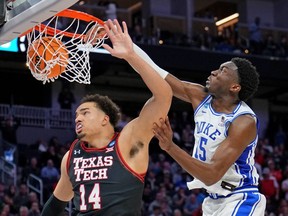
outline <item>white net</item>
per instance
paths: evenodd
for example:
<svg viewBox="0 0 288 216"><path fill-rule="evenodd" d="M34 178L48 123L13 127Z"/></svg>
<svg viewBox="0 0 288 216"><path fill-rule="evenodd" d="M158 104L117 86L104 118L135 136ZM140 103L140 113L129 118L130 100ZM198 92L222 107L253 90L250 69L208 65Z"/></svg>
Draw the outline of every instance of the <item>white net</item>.
<svg viewBox="0 0 288 216"><path fill-rule="evenodd" d="M76 82L84 84L90 84L90 69L89 54L92 49L99 48L107 37L103 25L97 18L91 20L91 15L90 18L83 19L84 15L77 18L73 15L73 18L65 16L59 16L59 14L46 21L45 22L34 27L27 35L28 44L27 57L27 64L33 76L44 84L47 82L54 81L59 77L64 78L71 82ZM70 15L72 14L79 15L79 11L75 12L67 9Z"/></svg>

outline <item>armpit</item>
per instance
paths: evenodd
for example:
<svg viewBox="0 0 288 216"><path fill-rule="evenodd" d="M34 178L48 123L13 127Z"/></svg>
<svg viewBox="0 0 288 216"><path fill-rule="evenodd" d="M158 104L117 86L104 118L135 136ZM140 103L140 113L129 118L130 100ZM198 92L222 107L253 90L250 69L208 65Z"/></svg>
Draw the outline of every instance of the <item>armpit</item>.
<svg viewBox="0 0 288 216"><path fill-rule="evenodd" d="M133 145L129 153L131 159L132 158L142 149L143 149L144 145L144 143L139 141L134 144L136 145Z"/></svg>

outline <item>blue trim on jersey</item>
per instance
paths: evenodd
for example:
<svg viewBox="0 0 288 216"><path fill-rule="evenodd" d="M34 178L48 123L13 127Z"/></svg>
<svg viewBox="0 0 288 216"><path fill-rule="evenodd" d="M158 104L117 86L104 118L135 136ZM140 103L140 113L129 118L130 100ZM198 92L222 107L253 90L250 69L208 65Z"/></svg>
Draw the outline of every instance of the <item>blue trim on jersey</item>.
<svg viewBox="0 0 288 216"><path fill-rule="evenodd" d="M207 101L208 100L213 96L209 95L207 97L202 100L202 102L200 102L200 103L196 109L194 113L194 117L198 111Z"/></svg>
<svg viewBox="0 0 288 216"><path fill-rule="evenodd" d="M259 193L258 187L256 186L244 186L246 187L241 187L237 188L232 192L226 196L222 195L219 195L214 193L210 193L208 194L211 199L218 199L227 198L233 195L233 194L242 193Z"/></svg>
<svg viewBox="0 0 288 216"><path fill-rule="evenodd" d="M232 213L232 216L236 216L236 215L238 211L237 209L239 209L239 206L244 203L247 198L248 194L246 193L243 194L243 199L239 201L235 208L234 209Z"/></svg>
<svg viewBox="0 0 288 216"><path fill-rule="evenodd" d="M251 155L252 155L256 145L255 141L253 144L254 145L250 145L246 147L246 148L240 156L235 163L235 165L237 173L241 174L245 180L244 183L242 178L240 182L239 185L240 186L251 185L255 185L257 182L253 176L253 174L254 166L252 166L250 161L251 159Z"/></svg>
<svg viewBox="0 0 288 216"><path fill-rule="evenodd" d="M212 114L216 116L224 115L228 117L230 117L234 115L240 108L242 104L241 101L235 108L232 113L227 114L225 113L221 113L214 111L214 110L211 103L209 104L209 108Z"/></svg>
<svg viewBox="0 0 288 216"><path fill-rule="evenodd" d="M253 185L257 184L257 179L252 175L253 173L254 168L251 164L251 156L253 153L257 143L258 138L258 134L253 141L249 144L234 164L235 168L235 171L242 176L244 177L240 179L240 181L238 187L241 187L247 185ZM224 134L227 138L228 134L228 130L231 123L239 116L248 114L253 116L256 120L256 126L258 121L258 120L255 114L250 112L242 112L237 115L232 119L229 121L225 122L225 130ZM237 106L237 110L241 107ZM239 105L242 105L242 103L239 103ZM258 132L258 128L257 126L257 130ZM242 180L245 179L245 181Z"/></svg>
<svg viewBox="0 0 288 216"><path fill-rule="evenodd" d="M216 116L226 115L224 116L229 117L230 117L234 115L233 113L225 114L227 113L221 113L214 111L214 110L211 103L209 104L209 108L212 114Z"/></svg>
<svg viewBox="0 0 288 216"><path fill-rule="evenodd" d="M237 112L240 108L242 105L242 101L240 102L239 103L235 109L234 108L233 114Z"/></svg>
<svg viewBox="0 0 288 216"><path fill-rule="evenodd" d="M244 193L243 195L243 199L237 204L231 216L246 216L253 215L253 213L256 207L260 201L261 199L261 197L259 193Z"/></svg>
<svg viewBox="0 0 288 216"><path fill-rule="evenodd" d="M244 115L248 114L254 117L256 121L257 135L258 133L259 125L257 116L255 114L251 112L244 112L240 113L238 115L234 116L235 117L228 122L227 123L226 132L225 130L225 135L227 138L228 134L228 125L229 127L231 123L237 118L242 115ZM253 142L256 140L254 139L252 142ZM240 106L239 107L240 109Z"/></svg>

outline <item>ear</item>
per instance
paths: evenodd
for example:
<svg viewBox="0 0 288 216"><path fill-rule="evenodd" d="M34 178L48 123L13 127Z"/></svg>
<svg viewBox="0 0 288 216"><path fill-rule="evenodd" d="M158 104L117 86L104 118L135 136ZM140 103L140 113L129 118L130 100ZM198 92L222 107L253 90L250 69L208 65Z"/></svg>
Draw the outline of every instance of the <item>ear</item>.
<svg viewBox="0 0 288 216"><path fill-rule="evenodd" d="M107 125L110 121L110 119L108 115L104 115L104 117L102 121L102 126Z"/></svg>
<svg viewBox="0 0 288 216"><path fill-rule="evenodd" d="M230 89L230 91L232 91L234 93L239 93L241 89L241 88L240 84L235 83L233 84L232 85Z"/></svg>

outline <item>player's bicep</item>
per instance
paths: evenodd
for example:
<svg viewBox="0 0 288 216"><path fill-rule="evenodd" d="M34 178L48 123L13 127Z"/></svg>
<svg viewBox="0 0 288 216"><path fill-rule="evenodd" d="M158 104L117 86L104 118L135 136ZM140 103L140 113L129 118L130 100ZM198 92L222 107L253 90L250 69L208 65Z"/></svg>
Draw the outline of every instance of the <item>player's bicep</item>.
<svg viewBox="0 0 288 216"><path fill-rule="evenodd" d="M154 135L152 130L153 124L154 122L161 123L159 122L160 118L166 119L165 118L169 111L171 104L171 102L172 98L161 98L151 97L145 104L139 114L139 116L136 120L134 125L136 130L134 131L137 133L141 133L137 135L145 138L146 136L149 141Z"/></svg>
<svg viewBox="0 0 288 216"><path fill-rule="evenodd" d="M247 146L256 138L257 134L257 130L255 120L250 116L247 115L239 117L230 125L227 138L220 144L211 160L211 162L215 165L215 169L219 170L219 172L223 176L224 174L241 155L244 151Z"/></svg>
<svg viewBox="0 0 288 216"><path fill-rule="evenodd" d="M161 118L165 118L167 115L169 111L171 104L172 98L172 94L171 97L164 96L166 97L164 98L156 97L152 96L145 104L139 114L139 120L141 125L141 123L145 126L152 129L152 126L153 122L159 122L160 117Z"/></svg>
<svg viewBox="0 0 288 216"><path fill-rule="evenodd" d="M179 99L192 104L194 108L198 106L198 105L203 99L207 94L204 90L204 86L203 86L199 84L181 80L171 74L170 74L164 79L168 82L172 89L173 93L174 96Z"/></svg>

